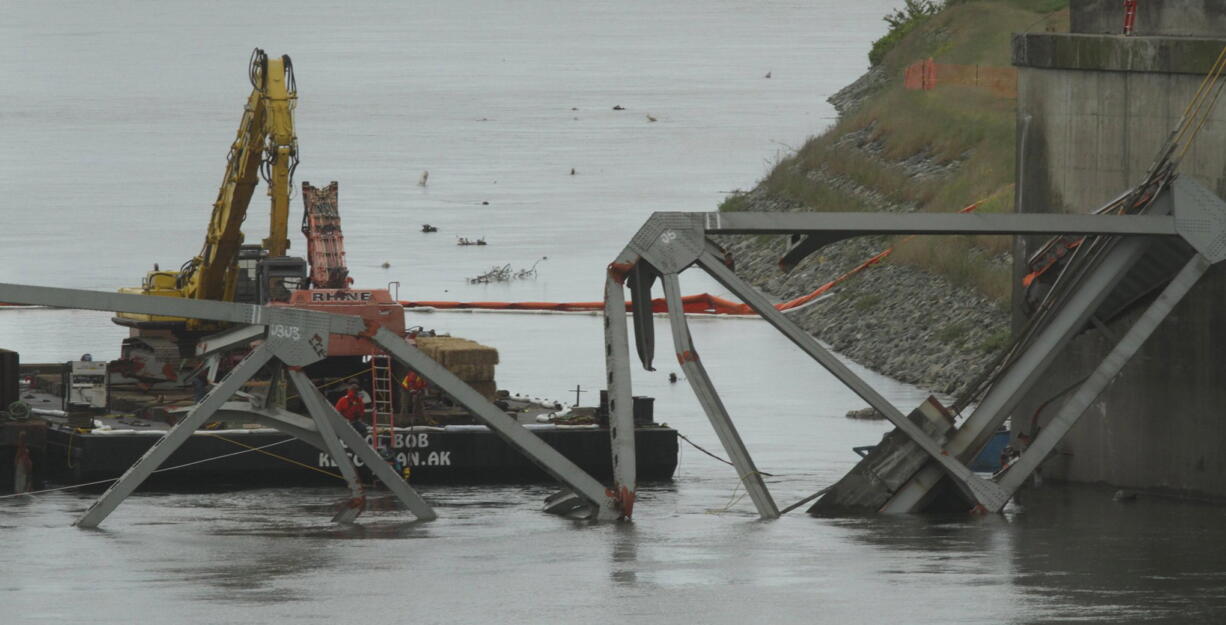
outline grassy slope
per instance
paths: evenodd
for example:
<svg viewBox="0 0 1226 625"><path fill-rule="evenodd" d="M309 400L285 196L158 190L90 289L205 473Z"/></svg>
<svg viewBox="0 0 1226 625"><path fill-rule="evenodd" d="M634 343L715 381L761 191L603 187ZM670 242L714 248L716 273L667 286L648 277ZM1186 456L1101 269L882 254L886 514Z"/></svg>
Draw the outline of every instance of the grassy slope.
<svg viewBox="0 0 1226 625"><path fill-rule="evenodd" d="M902 84L903 69L914 61L930 57L938 63L1009 67L1011 34L1015 32L1063 29L1067 22L1066 0L987 0L952 4L911 31L883 59L879 69L890 77L883 87L821 135L808 140L801 149L781 161L760 183L760 191L818 211L870 210L862 195L846 189L848 185L830 186L829 180L850 181L884 195L888 202L926 211L949 212L981 200L979 211L1003 212L1013 208L1015 102L975 87L940 86L930 91L906 91ZM1000 302L1009 298L1009 265L1003 261L1010 247L1007 237L929 237L912 240L891 256L892 262L910 263L945 276L956 284L971 287ZM904 158L949 166L945 174L915 178L899 165ZM746 207L743 196L731 196L720 210L735 210ZM860 132L856 141L847 141L848 134Z"/></svg>

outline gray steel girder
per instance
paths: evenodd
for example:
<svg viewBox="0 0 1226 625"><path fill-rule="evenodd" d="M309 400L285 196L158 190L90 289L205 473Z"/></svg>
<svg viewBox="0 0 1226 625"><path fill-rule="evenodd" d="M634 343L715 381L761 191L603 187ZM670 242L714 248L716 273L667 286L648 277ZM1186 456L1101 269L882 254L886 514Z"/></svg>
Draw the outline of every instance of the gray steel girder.
<svg viewBox="0 0 1226 625"><path fill-rule="evenodd" d="M740 279L717 258L706 253L698 259L699 265L821 365L894 424L956 479L965 485L965 490L979 503L987 507L1005 503L1008 497L994 485L978 477L967 467L950 454L866 382L857 376L814 338L781 313L752 287Z"/></svg>
<svg viewBox="0 0 1226 625"><path fill-rule="evenodd" d="M381 327L371 338L394 358L412 369L460 403L511 446L527 456L547 473L570 488L592 506L598 520L613 520L625 515L616 493L609 494L603 485L486 399L444 367L409 344L401 337Z"/></svg>
<svg viewBox="0 0 1226 625"><path fill-rule="evenodd" d="M939 213L825 212L764 213L758 212L656 213L649 221L666 214L674 225L682 220L674 215L701 217L705 235L739 234L821 234L823 244L829 242L825 237L842 234L841 238L879 234L1064 234L1107 235L1177 235L1175 219L1165 215L1024 214L1014 213L981 214L977 213Z"/></svg>
<svg viewBox="0 0 1226 625"><path fill-rule="evenodd" d="M329 449L329 453L337 463L348 482L352 476L346 471L353 471L353 479L356 480L356 474L337 438L344 442L370 469L421 522L435 520L437 516L432 507L398 474L391 467L336 411L319 390L300 369L290 368L288 377L299 393ZM364 508L364 498L360 490L346 508L342 508L333 519L338 522L352 522Z"/></svg>
<svg viewBox="0 0 1226 625"><path fill-rule="evenodd" d="M604 305L605 360L607 377L609 424L614 482L613 489L621 501L624 514L628 518L632 515L637 476L633 401L630 382L631 374L629 363L628 336L624 298L624 289L611 273L606 278Z"/></svg>
<svg viewBox="0 0 1226 625"><path fill-rule="evenodd" d="M104 492L76 522L77 527L95 528L129 495L228 400L238 390L273 357L272 350L266 345L261 345L250 353L214 387L195 407L190 410L185 418L176 424L138 459L125 473Z"/></svg>
<svg viewBox="0 0 1226 625"><path fill-rule="evenodd" d="M1056 359L1063 348L1087 323L1094 312L1134 264L1144 256L1152 241L1141 238L1130 238L1119 241L1107 252L1098 265L1033 340L987 392L971 414L954 433L946 445L950 452L965 459L977 452L1003 423ZM881 510L886 513L903 513L917 511L940 478L935 467L925 467L903 486Z"/></svg>
<svg viewBox="0 0 1226 625"><path fill-rule="evenodd" d="M261 307L242 304L0 283L0 301L68 308L178 316L267 326L266 339L197 406L94 504L77 524L92 528L104 519L146 476L249 379L260 367L274 357L291 367L291 378L303 374L295 369L325 357L328 334L365 336L370 334L362 318L283 307ZM381 347L459 401L501 437L583 498L593 508L594 518L604 520L620 518L632 506L633 500L623 503L618 493L606 490L603 485L494 406L436 362L408 345L403 338L381 327L370 337ZM364 441L341 419L311 384L314 394L303 392L304 401L317 403L311 415L325 417L335 433L392 488L398 488L394 473L371 449L367 459ZM434 519L436 514L401 480L400 496L419 519ZM255 336L261 333L239 329L217 336L222 344L233 345L241 336ZM630 458L622 457L620 463L634 465L632 452ZM621 444L622 455L628 446Z"/></svg>
<svg viewBox="0 0 1226 625"><path fill-rule="evenodd" d="M676 273L667 273L662 276L676 354L688 381L738 474L761 518L771 519L779 517L779 510L728 413L693 347L681 300L679 284Z"/></svg>
<svg viewBox="0 0 1226 625"><path fill-rule="evenodd" d="M1000 486L1011 496L1038 467L1110 383L1155 330L1211 266L1211 261L1201 254L1195 254L1107 355L1091 375L1061 407L1057 413L1016 461L1012 462L999 480Z"/></svg>

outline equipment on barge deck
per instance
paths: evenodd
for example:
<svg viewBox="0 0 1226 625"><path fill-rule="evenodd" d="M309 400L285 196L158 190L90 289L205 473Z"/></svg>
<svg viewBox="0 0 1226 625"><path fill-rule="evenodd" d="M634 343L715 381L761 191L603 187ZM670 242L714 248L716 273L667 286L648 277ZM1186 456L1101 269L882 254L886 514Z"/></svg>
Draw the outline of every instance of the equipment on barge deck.
<svg viewBox="0 0 1226 625"><path fill-rule="evenodd" d="M259 247L268 258L284 257L290 245L286 234L293 173L298 164L298 149L293 117L297 94L292 62L289 56L271 57L257 47L251 57L248 74L252 86L235 139L231 145L221 186L214 204L204 244L200 252L177 271L155 269L147 274L141 287L120 289L125 293L203 300L234 301L239 278L240 249L244 238L241 229L251 198L261 176L267 181L270 200L269 235ZM116 323L139 330L167 330L176 335L197 335L222 329L222 325L210 320L119 312L115 318Z"/></svg>
<svg viewBox="0 0 1226 625"><path fill-rule="evenodd" d="M294 307L360 316L372 324L404 334L404 311L386 289L351 290L338 211L338 186L335 181L320 190L303 181L304 208L301 229L307 240L309 261L288 255L288 214L293 174L299 160L293 113L298 96L290 56L271 58L257 47L252 55L248 73L253 88L228 156L225 174L212 213L203 248L177 272L155 269L146 276L141 287L120 289L125 293ZM199 319L120 312L112 320L133 330L122 346L120 375L147 383L185 384L182 360L192 357L194 344L204 335L224 329L228 324ZM242 225L260 175L267 181L270 200L269 236L257 245L243 245ZM329 356L371 356L381 352L364 337L333 336L328 345Z"/></svg>

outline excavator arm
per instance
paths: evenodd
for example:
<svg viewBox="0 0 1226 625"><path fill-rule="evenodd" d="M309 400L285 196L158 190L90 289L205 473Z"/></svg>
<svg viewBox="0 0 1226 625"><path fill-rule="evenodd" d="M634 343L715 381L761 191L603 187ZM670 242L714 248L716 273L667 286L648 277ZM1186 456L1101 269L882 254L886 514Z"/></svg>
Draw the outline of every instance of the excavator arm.
<svg viewBox="0 0 1226 625"><path fill-rule="evenodd" d="M195 299L232 300L236 278L236 258L243 239L241 226L261 173L266 180L271 201L269 237L262 242L270 256L284 256L289 246L287 235L291 178L297 163L297 145L292 114L297 97L290 57L270 58L258 47L253 53L249 74L253 86L235 139L228 154L226 170L213 210L205 243L199 255L189 261L188 269L180 275L179 284L184 296Z"/></svg>
<svg viewBox="0 0 1226 625"><path fill-rule="evenodd" d="M257 47L253 52L249 68L249 76L253 89L246 103L236 136L229 150L224 177L214 204L204 244L199 254L187 261L178 272L152 271L141 289L124 289L120 291L197 299L233 301L238 277L237 257L244 238L241 230L254 190L262 176L268 184L268 193L271 202L269 235L262 243L269 256L284 256L289 247L288 221L292 176L299 160L293 116L297 96L292 64L288 56L273 58ZM185 321L167 317L149 318L136 315L120 314L116 321L125 325L164 324ZM198 331L214 329L215 323L188 319L185 330Z"/></svg>

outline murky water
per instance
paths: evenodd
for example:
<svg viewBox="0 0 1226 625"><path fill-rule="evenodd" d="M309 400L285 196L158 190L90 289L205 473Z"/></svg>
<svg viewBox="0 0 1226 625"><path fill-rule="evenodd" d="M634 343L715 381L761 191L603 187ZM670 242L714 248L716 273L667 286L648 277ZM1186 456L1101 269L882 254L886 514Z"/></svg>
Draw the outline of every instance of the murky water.
<svg viewBox="0 0 1226 625"><path fill-rule="evenodd" d="M173 268L197 249L247 87L244 68L251 46L294 55L299 88L300 181L340 180L349 262L360 286L400 281L402 297L419 299L596 300L601 294L602 268L654 210L711 210L729 189L749 187L780 153L830 122L826 96L855 78L893 0L859 2L683 2L666 3L462 3L353 5L252 3L97 5L91 3L5 4L0 32L0 177L6 226L0 231L0 280L107 290L136 283L153 262ZM353 528L326 522L342 488L278 489L206 494L141 493L131 498L96 532L68 527L93 498L77 492L0 501L0 622L303 622L536 623L581 622L841 623L1218 622L1226 611L1226 509L1153 500L1117 504L1103 489L1043 489L1000 517L813 519L798 513L770 523L758 522L731 469L685 445L675 482L642 488L634 524L587 526L537 512L548 486L422 488L441 520L417 525L390 505L371 511ZM861 403L760 321L693 319L694 339L777 500L786 505L834 481L855 462L849 447L876 442L886 427L841 416ZM410 323L452 331L501 348L500 386L566 401L575 385L592 392L603 378L598 317L507 314L414 314ZM99 312L1 311L0 343L32 361L115 355L123 332ZM707 449L719 446L687 386L667 384L665 364L657 373L636 372L636 392L657 396L656 414ZM495 265L529 266L544 255L535 280L475 287L464 280ZM925 393L861 371L906 410ZM249 240L264 236L264 200L258 193L246 226ZM657 320L661 363L669 352L667 324ZM686 292L719 291L710 281L688 278ZM483 248L455 246L456 236L488 238ZM436 235L418 233L421 222L440 226Z"/></svg>

